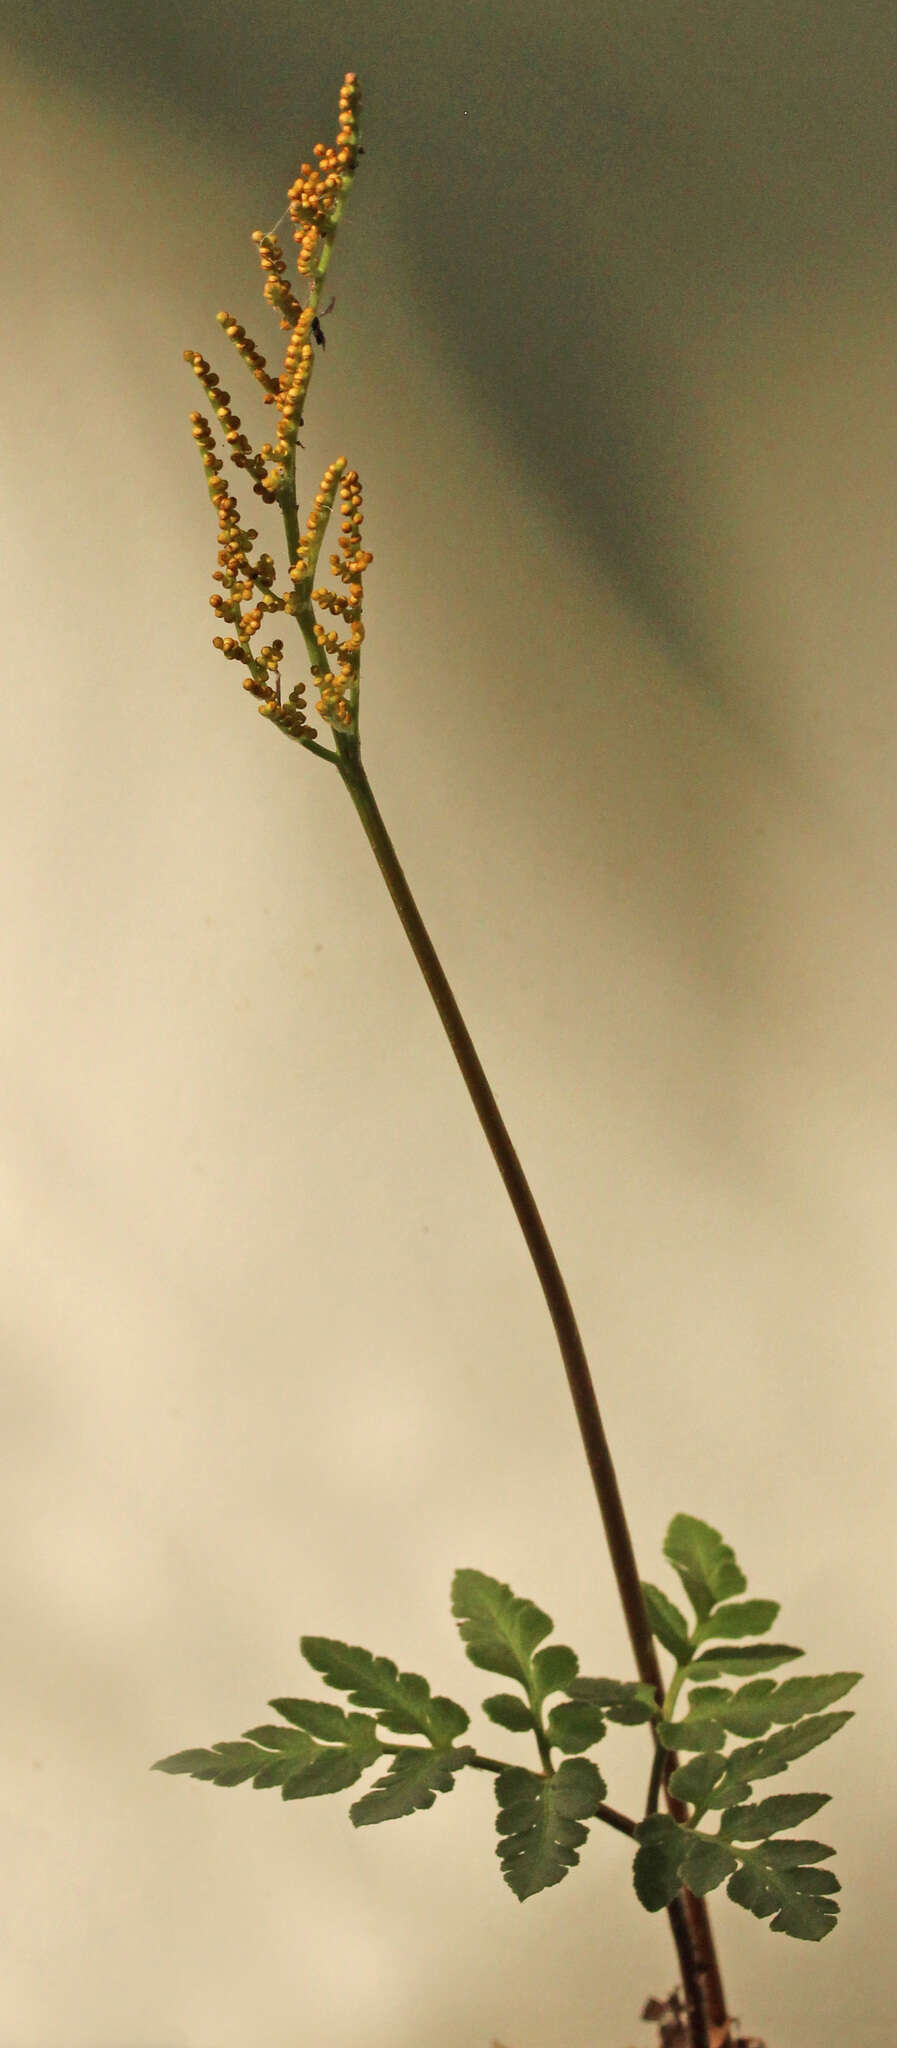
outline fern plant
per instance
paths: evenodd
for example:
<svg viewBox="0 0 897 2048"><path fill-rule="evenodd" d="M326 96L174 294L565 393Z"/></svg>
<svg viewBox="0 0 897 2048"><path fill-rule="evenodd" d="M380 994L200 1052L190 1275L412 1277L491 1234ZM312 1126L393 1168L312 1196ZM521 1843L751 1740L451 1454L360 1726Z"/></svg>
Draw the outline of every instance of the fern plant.
<svg viewBox="0 0 897 2048"><path fill-rule="evenodd" d="M302 1636L303 1658L349 1705L319 1698L271 1699L278 1720L162 1759L152 1768L229 1787L249 1782L293 1800L341 1792L376 1774L348 1811L356 1828L405 1817L433 1806L467 1768L494 1778L500 1874L521 1903L562 1881L578 1863L592 1822L632 1838L634 1893L647 1912L668 1912L683 1988L642 2008L674 2048L763 2048L733 2034L704 1898L724 1884L730 1900L793 1939L819 1941L836 1926L838 1885L829 1844L790 1832L813 1818L829 1795L801 1790L753 1798L754 1790L833 1736L852 1716L836 1706L861 1674L769 1676L804 1655L792 1645L765 1640L780 1611L775 1600L750 1597L733 1549L711 1525L684 1512L672 1518L663 1547L692 1611L687 1615L662 1589L641 1579L583 1344L553 1248L463 1018L384 825L360 756L359 697L364 575L373 558L362 544L361 480L342 455L329 464L301 521L297 488L297 449L317 353L324 343L321 300L340 220L361 156L358 78L347 73L341 88L336 140L316 146L288 195L301 299L296 296L276 230L255 233L267 300L287 337L283 366L276 376L241 323L227 311L217 318L277 419L276 436L254 450L215 371L197 351L185 351L223 433L232 465L250 479L254 496L281 514L286 552L286 579L243 519L205 413L190 415L218 525L218 565L211 605L228 632L213 639L276 730L336 770L350 795L447 1034L525 1238L552 1319L602 1519L638 1677L587 1677L570 1647L548 1640L554 1624L544 1609L478 1569L459 1569L452 1583L452 1609L470 1662L515 1686L483 1699L482 1710L496 1726L535 1745L535 1762L485 1756L466 1740L468 1710L392 1660L330 1637ZM593 1756L611 1722L638 1728L652 1747L643 1813L631 1817L608 1802L606 1780ZM254 645L271 614L295 620L305 650L299 677L284 695L282 638ZM339 541L328 562L337 589L317 581L320 554L338 495L341 509ZM327 741L308 720L306 667Z"/></svg>

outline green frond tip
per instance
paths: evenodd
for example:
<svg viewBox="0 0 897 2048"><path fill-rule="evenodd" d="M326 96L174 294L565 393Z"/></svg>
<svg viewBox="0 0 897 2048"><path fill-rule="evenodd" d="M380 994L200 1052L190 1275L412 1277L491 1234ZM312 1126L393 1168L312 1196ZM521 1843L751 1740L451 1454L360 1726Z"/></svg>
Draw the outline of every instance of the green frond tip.
<svg viewBox="0 0 897 2048"><path fill-rule="evenodd" d="M559 1883L579 1861L579 1849L588 1836L583 1821L595 1815L606 1794L605 1782L594 1764L583 1757L568 1758L547 1778L523 1768L508 1767L496 1776L496 1790L499 1809L496 1826L501 1838L497 1851L506 1882L521 1902L542 1890Z"/></svg>
<svg viewBox="0 0 897 2048"><path fill-rule="evenodd" d="M662 1590L647 1582L642 1582L641 1589L652 1634L675 1659L678 1664L688 1664L691 1655L690 1634L687 1619Z"/></svg>
<svg viewBox="0 0 897 2048"><path fill-rule="evenodd" d="M565 1690L579 1668L576 1654L566 1645L556 1644L536 1649L554 1627L551 1617L529 1600L515 1595L508 1585L473 1569L458 1569L452 1581L452 1607L468 1657L479 1668L498 1673L522 1685L535 1715L550 1692Z"/></svg>
<svg viewBox="0 0 897 2048"><path fill-rule="evenodd" d="M319 1741L302 1726L264 1725L247 1731L242 1740L220 1742L207 1749L188 1749L156 1762L151 1768L174 1774L188 1774L200 1780L231 1788L251 1779L257 1789L280 1788L284 1800L323 1795L350 1787L382 1751L374 1722L366 1715L354 1714L342 1717L339 1728L335 1723L320 1725L327 1741ZM315 1702L283 1702L284 1706L309 1710L304 1718L314 1720Z"/></svg>
<svg viewBox="0 0 897 2048"><path fill-rule="evenodd" d="M839 1909L831 1894L841 1888L835 1873L802 1864L800 1858L808 1850L821 1849L826 1856L832 1852L817 1844L802 1845L798 1840L790 1844L766 1844L753 1851L741 1850L741 1866L730 1880L727 1889L730 1898L760 1918L771 1918L771 1931L784 1933L798 1939L820 1941L836 1926ZM784 1864L773 1852L786 1848L794 1860Z"/></svg>
<svg viewBox="0 0 897 2048"><path fill-rule="evenodd" d="M305 1660L319 1671L329 1685L347 1692L353 1704L374 1709L378 1723L399 1734L421 1733L437 1748L446 1750L469 1725L469 1716L461 1705L443 1696L431 1696L428 1681L417 1674L400 1672L390 1658L376 1657L368 1650L325 1637L303 1636L299 1644Z"/></svg>
<svg viewBox="0 0 897 2048"><path fill-rule="evenodd" d="M678 1514L671 1520L663 1545L663 1553L677 1573L699 1621L704 1621L714 1606L746 1590L747 1581L736 1560L734 1551L709 1524L687 1514Z"/></svg>

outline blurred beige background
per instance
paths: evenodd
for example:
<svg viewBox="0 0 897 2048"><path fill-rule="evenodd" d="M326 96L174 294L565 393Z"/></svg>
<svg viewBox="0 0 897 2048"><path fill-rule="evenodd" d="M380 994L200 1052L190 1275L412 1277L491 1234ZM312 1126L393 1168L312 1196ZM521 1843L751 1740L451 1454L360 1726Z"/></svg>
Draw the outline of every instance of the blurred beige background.
<svg viewBox="0 0 897 2048"><path fill-rule="evenodd" d="M646 1577L677 1508L719 1524L813 1669L863 1668L856 1720L793 1784L831 1790L844 1920L821 1949L783 1941L717 1896L715 1923L733 2010L773 2048L889 2039L893 2009L894 1434L897 1289L895 513L897 509L897 23L877 7L685 5L346 7L102 7L9 10L3 47L3 850L7 923L2 1160L4 1553L0 2048L544 2048L650 2048L640 2004L675 1978L666 1924L635 1906L625 1842L598 1829L569 1881L521 1908L498 1877L490 1787L473 1776L427 1815L354 1834L342 1798L298 1804L149 1774L152 1759L257 1724L270 1696L320 1690L297 1653L303 1630L363 1641L473 1707L492 1688L464 1659L447 1606L452 1569L473 1563L544 1603L588 1670L628 1675L628 1650L552 1333L497 1177L351 808L331 771L270 733L210 645L214 525L186 421L197 395L180 350L200 346L255 419L213 315L225 304L267 341L250 229L273 222L298 163L332 126L342 71L362 76L366 154L333 270L337 298L308 420L308 482L341 450L362 471L370 547L363 719L368 770L553 1232L587 1341ZM621 1730L601 1758L621 1807L644 1794L644 1746Z"/></svg>

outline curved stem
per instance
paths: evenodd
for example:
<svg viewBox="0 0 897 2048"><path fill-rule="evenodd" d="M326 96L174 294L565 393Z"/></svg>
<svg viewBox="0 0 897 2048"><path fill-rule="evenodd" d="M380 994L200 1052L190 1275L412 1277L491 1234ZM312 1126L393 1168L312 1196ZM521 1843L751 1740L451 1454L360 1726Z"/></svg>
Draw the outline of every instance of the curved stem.
<svg viewBox="0 0 897 2048"><path fill-rule="evenodd" d="M303 745L306 750L331 763L338 764L339 758L334 751L323 746L313 739L301 734L298 742Z"/></svg>
<svg viewBox="0 0 897 2048"><path fill-rule="evenodd" d="M363 768L357 739L334 732L341 773L447 1035L527 1244L555 1331L606 1536L608 1548L639 1677L652 1686L660 1703L665 1690L645 1606L630 1531L582 1340L559 1265L533 1195L449 983L413 897ZM705 1903L685 1891L669 1910L678 1950L681 1936L689 1945L691 1979L704 1985L700 2024L705 2006L715 2034L715 2048L726 2048L729 2041L725 2000ZM707 2031L695 2035L695 2048L706 2048Z"/></svg>
<svg viewBox="0 0 897 2048"><path fill-rule="evenodd" d="M438 1011L527 1243L556 1333L599 1506L638 1672L662 1700L665 1690L644 1605L630 1533L579 1330L557 1260L518 1157L452 991L410 891L358 755L342 741L340 770Z"/></svg>

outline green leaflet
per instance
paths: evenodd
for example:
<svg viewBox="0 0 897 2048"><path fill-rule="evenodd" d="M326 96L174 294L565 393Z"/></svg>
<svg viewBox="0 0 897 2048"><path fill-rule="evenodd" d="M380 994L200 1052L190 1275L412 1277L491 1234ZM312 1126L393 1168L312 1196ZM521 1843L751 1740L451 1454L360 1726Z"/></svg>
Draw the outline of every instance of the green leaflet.
<svg viewBox="0 0 897 2048"><path fill-rule="evenodd" d="M715 1749L674 1770L669 1782L671 1792L701 1807L726 1808L740 1806L755 1779L778 1774L794 1761L833 1736L852 1716L850 1710L810 1717L799 1723L782 1729L766 1739L738 1746L727 1754Z"/></svg>
<svg viewBox="0 0 897 2048"><path fill-rule="evenodd" d="M536 1714L548 1693L563 1688L579 1669L576 1654L565 1645L553 1645L534 1656L535 1648L554 1627L550 1617L529 1600L514 1595L509 1586L474 1569L458 1569L452 1581L452 1607L468 1657L478 1667L512 1679L523 1687Z"/></svg>
<svg viewBox="0 0 897 2048"><path fill-rule="evenodd" d="M687 1664L691 1654L688 1623L680 1611L659 1588L648 1582L642 1582L641 1588L652 1633L679 1664Z"/></svg>
<svg viewBox="0 0 897 2048"><path fill-rule="evenodd" d="M357 1781L363 1769L381 1752L374 1722L365 1715L346 1716L344 1741L323 1746L301 1728L266 1725L247 1731L244 1740L218 1743L210 1749L187 1750L155 1763L152 1768L172 1773L184 1773L228 1788L252 1779L257 1789L281 1788L283 1799L317 1796L340 1790ZM296 1702L297 1707L312 1704Z"/></svg>
<svg viewBox="0 0 897 2048"><path fill-rule="evenodd" d="M410 1747L394 1755L385 1776L377 1781L373 1789L350 1806L350 1818L356 1827L398 1818L432 1806L438 1793L453 1789L455 1773L477 1754L470 1746L455 1750L436 1750Z"/></svg>
<svg viewBox="0 0 897 2048"><path fill-rule="evenodd" d="M803 1867L828 1858L835 1853L832 1845L808 1838L773 1836L763 1842L763 1856L770 1865L783 1868ZM738 1854L746 1853L739 1849Z"/></svg>
<svg viewBox="0 0 897 2048"><path fill-rule="evenodd" d="M771 1627L779 1612L779 1603L763 1599L731 1600L728 1595L746 1590L746 1581L731 1548L711 1526L688 1515L677 1515L670 1523L664 1543L664 1553L677 1572L698 1618L693 1633L682 1613L659 1588L643 1581L642 1590L652 1631L680 1666L689 1664L702 1642L763 1634ZM769 1669L783 1654L801 1654L784 1650L786 1646L772 1646L768 1649L736 1652L735 1670L743 1666L745 1658L753 1659L749 1669ZM707 1669L704 1675L711 1679L728 1667L729 1652L722 1650L714 1656L715 1669Z"/></svg>
<svg viewBox="0 0 897 2048"><path fill-rule="evenodd" d="M738 1855L724 1842L694 1833L679 1862L680 1878L696 1896L705 1896L728 1877L734 1874L738 1867Z"/></svg>
<svg viewBox="0 0 897 2048"><path fill-rule="evenodd" d="M269 1771L274 1760L277 1775L263 1777L266 1784L283 1783L290 1767L286 1753L273 1760L271 1753L245 1741L226 1741L213 1745L210 1749L195 1748L176 1753L154 1763L150 1768L172 1774L181 1773L224 1786L235 1786ZM316 1745L297 1731L295 1749L293 1753L293 1768L299 1768L310 1761L315 1752Z"/></svg>
<svg viewBox="0 0 897 2048"><path fill-rule="evenodd" d="M288 1722L322 1741L343 1743L353 1748L363 1747L369 1739L369 1731L375 1731L375 1724L368 1715L347 1712L341 1707L325 1701L284 1698L271 1699L268 1704ZM380 1749L373 1732L373 1748L365 1760L370 1762Z"/></svg>
<svg viewBox="0 0 897 2048"><path fill-rule="evenodd" d="M690 1685L714 1681L721 1675L747 1676L768 1671L783 1663L805 1655L803 1650L792 1645L774 1644L765 1646L757 1645L733 1646L703 1652L688 1665L688 1678Z"/></svg>
<svg viewBox="0 0 897 2048"><path fill-rule="evenodd" d="M415 1673L401 1673L389 1658L373 1656L368 1650L325 1637L303 1636L300 1640L301 1653L331 1686L347 1691L354 1705L376 1709L376 1721L396 1733L422 1733L438 1748L447 1748L469 1725L469 1717L463 1707L443 1696L431 1697L428 1681Z"/></svg>
<svg viewBox="0 0 897 2048"><path fill-rule="evenodd" d="M665 1747L674 1750L714 1751L720 1749L726 1738L725 1711L732 1696L729 1689L709 1685L700 1689L690 1698L688 1713L680 1721L660 1720L657 1728L658 1738Z"/></svg>
<svg viewBox="0 0 897 2048"><path fill-rule="evenodd" d="M381 1746L376 1734L376 1724L368 1715L355 1714L346 1717L346 1727L339 1740L328 1737L327 1748L345 1747L355 1756L363 1767L373 1761L380 1752ZM299 1732L294 1726L287 1727L277 1724L266 1724L244 1731L245 1738L273 1750L289 1754L297 1744ZM312 1750L316 1754L322 1746L317 1740L312 1740Z"/></svg>
<svg viewBox="0 0 897 2048"><path fill-rule="evenodd" d="M633 1878L637 1895L647 1911L658 1911L669 1904L685 1883L696 1895L704 1896L739 1870L742 1852L718 1836L708 1836L679 1824L669 1815L657 1814L645 1819L636 1830L638 1846L633 1867Z"/></svg>
<svg viewBox="0 0 897 2048"><path fill-rule="evenodd" d="M673 1749L711 1750L722 1747L727 1734L763 1737L774 1725L793 1724L842 1696L858 1682L859 1673L844 1673L791 1679L778 1686L772 1679L756 1679L737 1690L704 1683L691 1694L686 1715L678 1721L660 1720L657 1734L666 1747Z"/></svg>
<svg viewBox="0 0 897 2048"><path fill-rule="evenodd" d="M483 1710L491 1721L513 1732L526 1733L532 1732L536 1724L532 1709L526 1701L520 1699L517 1695L499 1694L487 1697L482 1703Z"/></svg>
<svg viewBox="0 0 897 2048"><path fill-rule="evenodd" d="M651 1685L637 1681L622 1681L584 1676L573 1678L565 1689L573 1699L587 1701L600 1709L608 1720L627 1725L635 1725L650 1720L657 1711L657 1702Z"/></svg>
<svg viewBox="0 0 897 2048"><path fill-rule="evenodd" d="M282 1796L284 1801L335 1793L343 1790L357 1782L363 1767L359 1759L345 1749L334 1747L322 1750L303 1770L290 1772L282 1786Z"/></svg>
<svg viewBox="0 0 897 2048"><path fill-rule="evenodd" d="M678 1766L669 1778L669 1789L676 1796L702 1809L709 1805L712 1791L725 1774L726 1760L720 1753L715 1752L697 1755L684 1765Z"/></svg>
<svg viewBox="0 0 897 2048"><path fill-rule="evenodd" d="M764 1735L773 1724L775 1718L770 1704L775 1698L777 1688L774 1680L762 1677L754 1679L734 1692L730 1692L728 1701L721 1713L725 1728L730 1733L745 1737ZM695 1697L699 1698L712 1688L703 1687Z"/></svg>
<svg viewBox="0 0 897 2048"><path fill-rule="evenodd" d="M787 1768L788 1764L832 1737L852 1716L850 1709L838 1712L810 1717L794 1725L783 1728L767 1738L737 1747L724 1758L725 1774L716 1785L708 1802L712 1807L728 1807L740 1803L755 1779L777 1774Z"/></svg>
<svg viewBox="0 0 897 2048"><path fill-rule="evenodd" d="M798 1825L815 1814L824 1804L829 1803L831 1795L806 1793L773 1795L755 1804L740 1805L723 1812L719 1831L728 1838L737 1841L747 1841L772 1836L782 1830Z"/></svg>
<svg viewBox="0 0 897 2048"><path fill-rule="evenodd" d="M549 1742L568 1754L581 1753L603 1738L606 1732L605 1716L598 1707L583 1700L568 1700L555 1705L547 1715L546 1730Z"/></svg>
<svg viewBox="0 0 897 2048"><path fill-rule="evenodd" d="M656 1711L656 1701L651 1687L637 1681L623 1682L606 1679L580 1678L570 1675L566 1687L568 1698L552 1707L547 1717L546 1732L549 1742L569 1754L578 1754L603 1738L608 1720L631 1725L650 1720ZM529 1704L514 1695L496 1694L482 1701L483 1710L492 1721L514 1732L530 1733L537 1725L537 1718ZM533 1660L541 1693L548 1673L538 1670L540 1659L552 1656L551 1648L537 1652Z"/></svg>
<svg viewBox="0 0 897 2048"><path fill-rule="evenodd" d="M836 1925L839 1905L829 1895L841 1887L834 1873L790 1863L784 1867L767 1852L767 1844L757 1849L739 1851L741 1866L730 1880L727 1888L729 1897L759 1917L772 1916L771 1931L784 1933L798 1939L817 1941L823 1939Z"/></svg>
<svg viewBox="0 0 897 2048"><path fill-rule="evenodd" d="M716 1710L721 1725L727 1733L745 1737L754 1737L765 1735L777 1720L776 1708L777 1690L774 1680L758 1677L734 1692L730 1692L727 1700L720 1703ZM700 1690L692 1695L689 1705L689 1717L703 1697L715 1694L717 1689L711 1686L702 1686ZM788 1716L787 1712L780 1717L785 1720Z"/></svg>
<svg viewBox="0 0 897 2048"><path fill-rule="evenodd" d="M726 1738L726 1731L722 1722L712 1719L704 1720L696 1715L692 1715L677 1722L660 1720L657 1727L658 1737L663 1746L670 1750L719 1752Z"/></svg>
<svg viewBox="0 0 897 2048"><path fill-rule="evenodd" d="M536 1675L540 1705L553 1691L566 1690L578 1672L578 1658L572 1649L562 1644L554 1644L538 1649L532 1659L532 1666Z"/></svg>
<svg viewBox="0 0 897 2048"><path fill-rule="evenodd" d="M771 1679L757 1678L736 1691L704 1684L691 1695L686 1716L678 1722L659 1722L659 1737L669 1748L702 1749L721 1747L727 1733L745 1737L762 1737L775 1725L793 1724L841 1697L858 1682L859 1673L842 1673L789 1679L779 1686Z"/></svg>
<svg viewBox="0 0 897 2048"><path fill-rule="evenodd" d="M683 1851L681 1836L685 1833L669 1815L655 1814L641 1822L635 1832L639 1844L633 1864L633 1880L637 1896L647 1911L656 1912L670 1904L681 1888L679 1867Z"/></svg>
<svg viewBox="0 0 897 2048"><path fill-rule="evenodd" d="M780 1602L760 1599L750 1599L745 1601L729 1603L716 1608L706 1621L700 1624L697 1633L697 1641L715 1641L720 1638L733 1639L764 1634L774 1623L780 1611Z"/></svg>
<svg viewBox="0 0 897 2048"><path fill-rule="evenodd" d="M735 1559L734 1551L723 1540L718 1531L702 1521L685 1514L678 1514L671 1521L663 1545L664 1555L676 1570L699 1621L703 1621L718 1602L745 1591L747 1582Z"/></svg>
<svg viewBox="0 0 897 2048"><path fill-rule="evenodd" d="M859 1681L862 1674L854 1672L809 1676L803 1675L789 1679L776 1687L773 1698L765 1703L775 1723L791 1723L809 1714L815 1714L849 1691Z"/></svg>
<svg viewBox="0 0 897 2048"><path fill-rule="evenodd" d="M554 1774L547 1778L520 1767L508 1767L495 1778L499 1810L495 1827L502 1838L497 1851L506 1882L520 1901L560 1882L579 1860L579 1849L588 1836L583 1821L593 1815L606 1795L606 1785L595 1765L583 1757L565 1759Z"/></svg>

